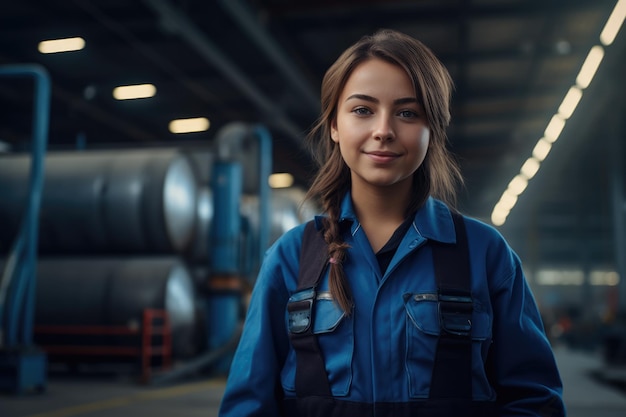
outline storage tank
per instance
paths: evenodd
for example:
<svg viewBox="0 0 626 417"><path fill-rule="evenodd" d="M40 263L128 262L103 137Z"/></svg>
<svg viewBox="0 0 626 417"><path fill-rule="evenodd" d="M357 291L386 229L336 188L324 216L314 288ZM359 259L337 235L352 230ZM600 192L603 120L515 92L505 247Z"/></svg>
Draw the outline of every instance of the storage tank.
<svg viewBox="0 0 626 417"><path fill-rule="evenodd" d="M45 157L45 180L40 219L39 251L44 254L127 253L182 253L190 244L193 238L196 213L197 188L194 172L188 158L176 149L122 150L49 152ZM29 155L0 155L0 224L0 252L7 252L17 232L26 198L30 161Z"/></svg>
<svg viewBox="0 0 626 417"><path fill-rule="evenodd" d="M167 312L171 326L173 356L181 358L196 354L203 337L199 332L201 328L195 287L187 267L176 257L160 258L41 258L38 262L35 319L35 325L81 325L126 326L137 329L141 324L144 309L160 309ZM47 342L36 336L36 343Z"/></svg>

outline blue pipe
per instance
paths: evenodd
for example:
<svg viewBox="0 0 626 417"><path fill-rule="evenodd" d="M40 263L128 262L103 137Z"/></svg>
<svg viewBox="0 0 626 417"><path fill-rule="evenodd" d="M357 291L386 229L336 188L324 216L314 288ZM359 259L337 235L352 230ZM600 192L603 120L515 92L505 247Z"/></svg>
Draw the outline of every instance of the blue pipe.
<svg viewBox="0 0 626 417"><path fill-rule="evenodd" d="M259 176L260 181L259 186L260 213L259 232L259 250L257 268L259 267L263 259L269 243L271 222L270 209L270 188L268 180L272 170L272 139L268 129L258 124L255 128L255 132L259 142L259 165L260 169Z"/></svg>
<svg viewBox="0 0 626 417"><path fill-rule="evenodd" d="M215 161L211 176L211 187L213 191L214 211L210 245L212 249L211 258L213 274L225 274L238 275L240 268L239 263L240 259L239 255L241 224L241 220L239 206L243 188L242 168L239 163L226 161Z"/></svg>
<svg viewBox="0 0 626 417"><path fill-rule="evenodd" d="M38 229L38 222L44 183L44 158L47 146L50 108L51 86L49 75L43 67L36 65L11 65L0 67L0 76L29 76L34 78L35 88L34 96L32 157L28 201L21 227L9 254L7 263L0 279L0 347L30 346L32 343L34 318Z"/></svg>

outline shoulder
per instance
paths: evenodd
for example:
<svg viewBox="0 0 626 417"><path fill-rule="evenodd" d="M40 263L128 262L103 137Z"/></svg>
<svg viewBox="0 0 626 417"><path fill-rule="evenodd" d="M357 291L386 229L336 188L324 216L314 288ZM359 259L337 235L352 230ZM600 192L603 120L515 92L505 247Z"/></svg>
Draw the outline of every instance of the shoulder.
<svg viewBox="0 0 626 417"><path fill-rule="evenodd" d="M478 219L464 215L463 217L465 222L470 250L470 256L473 262L481 263L490 273L496 281L503 281L513 276L521 266L520 259L508 243L504 236L494 227Z"/></svg>
<svg viewBox="0 0 626 417"><path fill-rule="evenodd" d="M462 215L463 217L469 239L476 244L482 244L508 247L506 240L502 234L493 226L479 219L466 215Z"/></svg>
<svg viewBox="0 0 626 417"><path fill-rule="evenodd" d="M255 286L260 287L274 287L279 286L284 287L290 292L296 288L297 283L300 253L302 244L302 239L306 223L304 223L294 227L283 234L267 249Z"/></svg>

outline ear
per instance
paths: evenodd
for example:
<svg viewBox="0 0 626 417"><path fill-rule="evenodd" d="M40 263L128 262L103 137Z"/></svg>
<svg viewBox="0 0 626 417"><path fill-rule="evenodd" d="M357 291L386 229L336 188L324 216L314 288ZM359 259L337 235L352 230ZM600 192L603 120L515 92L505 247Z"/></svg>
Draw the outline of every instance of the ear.
<svg viewBox="0 0 626 417"><path fill-rule="evenodd" d="M336 118L331 121L330 129L331 137L331 139L336 143L340 142L339 141L339 136L337 127L337 123Z"/></svg>

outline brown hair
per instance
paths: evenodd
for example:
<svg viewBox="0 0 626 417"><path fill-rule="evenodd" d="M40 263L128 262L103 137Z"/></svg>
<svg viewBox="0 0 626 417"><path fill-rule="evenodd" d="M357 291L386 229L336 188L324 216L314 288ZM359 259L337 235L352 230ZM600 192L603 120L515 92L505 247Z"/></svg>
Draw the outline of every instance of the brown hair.
<svg viewBox="0 0 626 417"><path fill-rule="evenodd" d="M412 185L412 198L406 209L406 215L417 211L431 194L454 207L455 201L455 187L463 181L459 169L446 147L447 142L446 129L450 121L449 105L453 86L452 80L447 70L428 47L410 36L391 30L381 30L370 36L366 36L343 52L325 74L321 90L321 115L310 131L307 139L319 168L305 199L318 199L328 217L325 222L324 238L328 245L329 256L336 261L330 264L330 290L340 307L349 314L352 308L349 288L342 267L348 245L342 240L339 228L339 215L341 202L351 185L350 170L344 162L337 144L331 140L330 128L335 117L339 98L349 77L356 67L365 61L375 58L397 65L404 69L413 83L417 97L423 107L431 134L429 148L423 163L414 173Z"/></svg>

